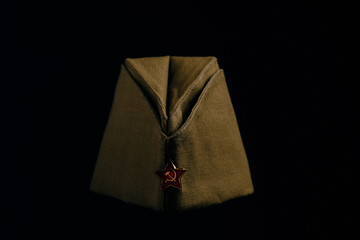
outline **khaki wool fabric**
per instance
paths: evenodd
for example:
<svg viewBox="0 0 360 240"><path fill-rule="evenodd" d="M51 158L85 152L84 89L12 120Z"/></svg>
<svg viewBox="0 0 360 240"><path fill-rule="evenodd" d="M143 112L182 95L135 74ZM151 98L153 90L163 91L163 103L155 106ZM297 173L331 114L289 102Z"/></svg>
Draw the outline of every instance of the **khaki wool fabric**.
<svg viewBox="0 0 360 240"><path fill-rule="evenodd" d="M250 194L254 192L247 159L238 127L236 118L228 91L223 70L219 69L216 57L185 57L165 56L163 57L128 58L122 66L116 89L112 107L101 145L90 188L94 192L107 195L129 203L161 211L177 211L217 204L230 199ZM170 187L164 191L160 189L160 179L154 172L163 169L169 157L178 168L188 169L181 178L182 190Z"/></svg>

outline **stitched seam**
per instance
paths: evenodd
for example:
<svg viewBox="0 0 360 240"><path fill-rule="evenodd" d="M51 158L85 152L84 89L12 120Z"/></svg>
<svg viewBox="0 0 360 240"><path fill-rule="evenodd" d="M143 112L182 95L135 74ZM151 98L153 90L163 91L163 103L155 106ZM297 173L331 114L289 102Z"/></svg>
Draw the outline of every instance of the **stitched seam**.
<svg viewBox="0 0 360 240"><path fill-rule="evenodd" d="M181 104L189 97L191 91L195 88L196 84L200 81L201 78L210 67L211 66L217 62L217 61L216 57L215 59L211 60L204 68L200 73L196 79L191 85L185 94L178 102L175 107L173 113L169 116L169 120L173 115L176 115L176 113Z"/></svg>
<svg viewBox="0 0 360 240"><path fill-rule="evenodd" d="M166 137L169 139L173 138L180 135L186 128L190 123L196 113L198 108L206 94L208 90L214 81L216 80L218 75L224 70L220 69L210 78L210 79L203 90L197 102L191 112L189 116L185 122L181 127L181 128L171 135Z"/></svg>

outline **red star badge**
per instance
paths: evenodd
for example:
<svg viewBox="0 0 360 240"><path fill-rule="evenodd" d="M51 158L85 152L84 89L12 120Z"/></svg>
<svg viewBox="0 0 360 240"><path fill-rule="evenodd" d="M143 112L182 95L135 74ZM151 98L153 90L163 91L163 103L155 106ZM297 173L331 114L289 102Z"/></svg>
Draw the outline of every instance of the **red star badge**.
<svg viewBox="0 0 360 240"><path fill-rule="evenodd" d="M168 161L164 169L160 171L157 171L156 173L161 179L161 189L163 190L171 186L176 188L181 189L181 183L180 179L182 176L187 170L182 168L176 168L174 164L171 160Z"/></svg>

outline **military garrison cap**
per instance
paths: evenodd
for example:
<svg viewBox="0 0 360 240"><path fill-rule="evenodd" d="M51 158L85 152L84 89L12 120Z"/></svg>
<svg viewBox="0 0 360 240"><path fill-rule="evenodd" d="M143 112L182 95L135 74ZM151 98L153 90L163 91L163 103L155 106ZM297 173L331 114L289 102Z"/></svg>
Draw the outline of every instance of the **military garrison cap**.
<svg viewBox="0 0 360 240"><path fill-rule="evenodd" d="M254 192L247 159L223 71L219 66L216 57L187 57L165 56L163 57L127 58L122 66L116 89L111 111L101 145L90 188L94 192L110 196L126 202L160 211L179 211L221 203L230 199L250 194Z"/></svg>

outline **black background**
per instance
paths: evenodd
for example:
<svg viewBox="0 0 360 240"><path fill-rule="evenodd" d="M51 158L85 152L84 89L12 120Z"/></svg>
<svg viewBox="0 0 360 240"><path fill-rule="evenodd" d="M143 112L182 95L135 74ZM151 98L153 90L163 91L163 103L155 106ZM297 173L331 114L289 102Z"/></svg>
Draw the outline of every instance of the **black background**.
<svg viewBox="0 0 360 240"><path fill-rule="evenodd" d="M355 130L357 89L355 84L358 79L358 38L357 11L353 5L326 2L276 3L272 1L245 1L231 5L220 2L196 4L180 1L169 3L104 3L51 1L37 2L12 2L3 9L3 41L2 87L4 156L1 171L1 235L8 235L6 239L35 236L50 239L57 237L72 237L85 238L108 235L116 239L140 236L156 236L169 239L178 236L182 238L211 236L238 239L350 239L353 229L356 187L354 182L357 171L356 154L359 142ZM216 56L220 65L224 70L249 161L255 191L253 195L229 201L223 204L176 215L168 215L125 204L115 199L90 193L88 189L101 140L111 106L115 86L121 65L126 57L162 56L163 55L196 56Z"/></svg>

